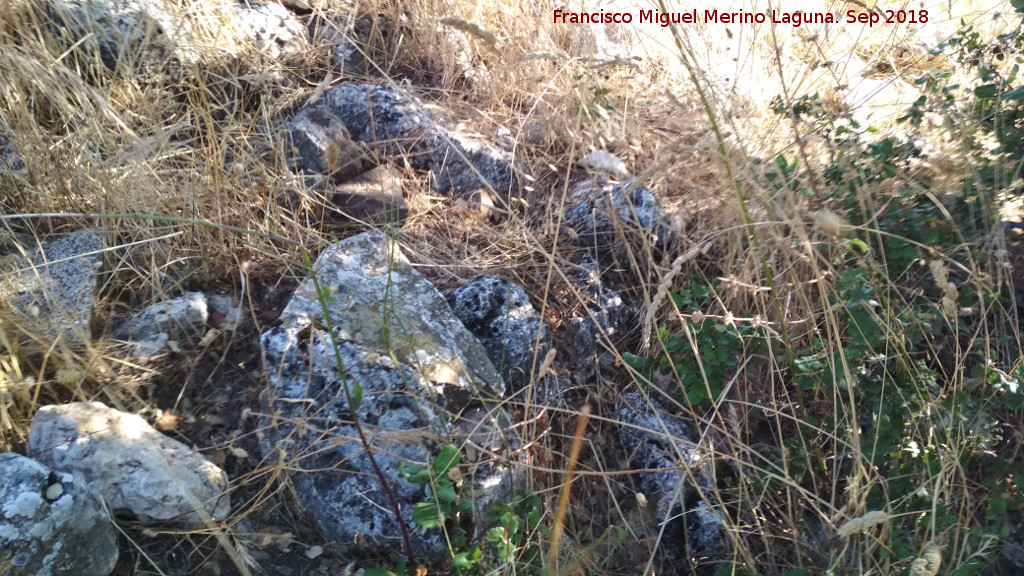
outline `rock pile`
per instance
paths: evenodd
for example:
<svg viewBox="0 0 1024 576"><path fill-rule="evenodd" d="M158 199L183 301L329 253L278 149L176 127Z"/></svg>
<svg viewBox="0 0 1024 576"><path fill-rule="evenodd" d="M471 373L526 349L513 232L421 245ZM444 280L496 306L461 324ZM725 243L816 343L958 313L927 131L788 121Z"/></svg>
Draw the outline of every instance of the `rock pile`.
<svg viewBox="0 0 1024 576"><path fill-rule="evenodd" d="M399 473L402 464L429 462L441 446L454 443L464 453L460 479L474 503L457 521L478 538L488 526L484 511L523 484L518 458L525 444L511 415L524 406L563 408L571 401L566 390L591 386L601 375L613 379L615 358L607 351L630 324L631 308L605 271L611 263L625 266L624 239L664 248L670 234L657 197L613 162L612 169L575 184L563 223L573 230L579 256L565 276L580 305L567 312L558 330L549 325L524 288L497 276L481 276L445 295L417 271L392 237L371 231L344 239L322 251L274 325L259 336L267 383L253 409L264 464L284 470L299 503L329 540L345 543L361 554L391 554L403 547L406 531L415 557L436 561L450 548L441 531L420 528L411 517L416 505L434 497L426 486L410 483ZM232 515L231 478L202 454L153 428L141 417L91 401L41 407L31 425L26 456L0 454L0 573L109 574L118 558L109 512L152 522L217 523ZM358 81L341 82L275 122L285 136L285 164L303 187L278 201L291 212L401 227L407 214L403 175L409 170L427 173L431 192L448 196L481 194L506 207L519 196L523 170L510 153L477 135L465 133L406 89ZM178 353L222 323L243 324L239 305L228 298L182 291L152 299L145 308L100 319L95 315L97 282L111 241L102 230L83 230L24 247L24 257L8 258L0 291L0 319L25 328L21 352L38 354L55 346L84 350L100 332L123 344L121 353L136 360ZM222 46L225 59L254 54L282 65L311 48L310 33L297 15L279 3L215 0L189 10L161 0L46 0L51 27L69 57L90 58L119 73L132 70L181 78L210 64L197 59L198 45L218 42L195 16L199 9L239 32L243 45ZM716 502L695 502L691 495L711 481L695 452L700 436L694 425L624 388L612 419L618 443L608 469L630 471L636 490L654 501L655 521L691 547L669 548L668 563L714 552L724 542ZM348 38L319 32L313 36L334 44L337 73L368 65ZM24 170L23 158L5 140L0 142L0 170ZM469 82L487 84L486 72L462 57Z"/></svg>

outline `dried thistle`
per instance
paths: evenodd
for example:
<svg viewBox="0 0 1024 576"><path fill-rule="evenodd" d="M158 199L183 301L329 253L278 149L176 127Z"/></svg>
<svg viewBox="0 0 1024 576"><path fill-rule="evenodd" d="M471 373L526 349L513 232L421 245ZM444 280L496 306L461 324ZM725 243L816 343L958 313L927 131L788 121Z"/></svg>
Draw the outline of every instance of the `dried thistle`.
<svg viewBox="0 0 1024 576"><path fill-rule="evenodd" d="M919 557L912 562L910 569L910 576L936 576L940 570L942 557L941 554L941 547L933 541L926 544Z"/></svg>
<svg viewBox="0 0 1024 576"><path fill-rule="evenodd" d="M858 533L862 533L866 532L875 526L887 521L890 517L885 511L872 511L860 517L852 519L846 523L837 530L837 535L842 538L848 538Z"/></svg>

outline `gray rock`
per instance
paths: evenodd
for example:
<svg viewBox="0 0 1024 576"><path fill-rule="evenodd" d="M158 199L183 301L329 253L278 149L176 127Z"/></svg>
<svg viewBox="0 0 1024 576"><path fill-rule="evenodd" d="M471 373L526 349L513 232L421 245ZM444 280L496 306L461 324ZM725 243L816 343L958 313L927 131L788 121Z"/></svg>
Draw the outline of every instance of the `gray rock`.
<svg viewBox="0 0 1024 576"><path fill-rule="evenodd" d="M514 160L506 153L490 146L478 139L462 135L448 129L426 112L426 107L411 95L380 86L361 84L344 84L326 91L322 105L339 118L354 140L373 144L383 159L402 156L414 167L431 171L431 188L441 193L472 191L489 187L506 199L518 193L518 180Z"/></svg>
<svg viewBox="0 0 1024 576"><path fill-rule="evenodd" d="M162 520L181 519L200 522L201 514L196 510L204 509L216 519L226 519L231 509L225 472L185 445L158 432L139 416L117 411L97 402L45 406L37 412L30 428L28 447L30 455L51 468L80 476L116 510L125 510L138 515Z"/></svg>
<svg viewBox="0 0 1024 576"><path fill-rule="evenodd" d="M669 229L663 222L663 214L659 200L650 190L630 180L615 184L604 177L597 176L575 184L570 191L570 199L577 203L565 213L563 222L578 233L577 245L589 250L601 261L612 259L627 263L624 250L628 249L623 233L634 234L657 247L663 248L668 239Z"/></svg>
<svg viewBox="0 0 1024 576"><path fill-rule="evenodd" d="M720 513L703 500L713 494L713 481L706 455L696 448L701 437L691 423L665 411L652 400L636 392L622 395L618 402L620 458L634 474L635 489L646 497L647 505L653 515L649 528L656 536L664 524L663 546L657 550L663 563L677 566L675 573L684 573L677 567L679 563L716 555L726 543L726 534Z"/></svg>
<svg viewBox="0 0 1024 576"><path fill-rule="evenodd" d="M427 113L424 105L406 93L376 85L352 83L339 85L326 91L322 100L327 108L339 118L354 140L381 146L386 157L404 152L417 150L412 142L432 128L434 123ZM410 158L415 167L425 167L422 158Z"/></svg>
<svg viewBox="0 0 1024 576"><path fill-rule="evenodd" d="M345 239L323 252L314 265L321 286L329 291L331 327L339 339L356 342L385 356L393 356L396 362L413 366L431 382L444 389L439 400L447 405L452 395L493 394L500 397L505 391L504 384L481 345L453 314L445 299L432 284L414 269L393 241L381 234L364 233ZM308 278L299 285L281 317L290 333L325 322L324 313L312 279Z"/></svg>
<svg viewBox="0 0 1024 576"><path fill-rule="evenodd" d="M239 31L244 31L248 39L264 54L275 60L285 60L300 55L309 48L309 44L306 29L298 18L278 1L258 1L232 2L228 5L233 12L236 19L234 23Z"/></svg>
<svg viewBox="0 0 1024 576"><path fill-rule="evenodd" d="M374 66L369 65L365 55L370 48L371 40L375 25L374 19L368 18L355 19L354 14L335 15L329 20L315 20L313 36L319 39L319 45L327 47L330 51L332 68L343 76L355 76L374 75L377 71Z"/></svg>
<svg viewBox="0 0 1024 576"><path fill-rule="evenodd" d="M623 179L629 177L629 172L624 162L620 158L603 149L591 152L581 158L577 163L592 173L601 174L610 177Z"/></svg>
<svg viewBox="0 0 1024 576"><path fill-rule="evenodd" d="M682 540L677 540L685 543L685 557L698 566L697 574L712 574L715 561L723 558L729 542L725 524L723 520L724 512L710 505L705 500L700 500L683 514L683 519L686 524L686 530ZM715 506L722 507L717 502Z"/></svg>
<svg viewBox="0 0 1024 576"><path fill-rule="evenodd" d="M685 469L692 466L697 475L697 464L700 458L694 447L700 438L692 424L662 410L654 402L637 393L629 393L621 396L618 407L619 420L621 424L619 438L624 462L628 463L629 469L643 473L635 475L637 490L645 495L649 506L654 506L658 520L669 519L675 511L685 506L686 499L694 496L695 488L687 477Z"/></svg>
<svg viewBox="0 0 1024 576"><path fill-rule="evenodd" d="M49 0L50 17L57 26L54 36L67 50L74 46L88 57L97 55L108 69L115 70L123 63L137 64L144 69L156 71L167 61L194 62L198 55L186 51L193 32L177 12L160 0Z"/></svg>
<svg viewBox="0 0 1024 576"><path fill-rule="evenodd" d="M16 171L24 169L25 165L23 157L13 148L7 140L0 138L0 170L12 170Z"/></svg>
<svg viewBox="0 0 1024 576"><path fill-rule="evenodd" d="M271 385L261 397L267 415L259 425L265 431L260 444L265 456L287 461L299 502L308 510L328 538L344 542L360 542L368 550L383 554L402 549L399 521L352 423L352 411L356 410L377 463L402 509L402 522L410 531L415 555L430 558L446 550L441 531L424 531L412 522L413 505L429 500L424 488L405 481L397 471L398 461L427 462L450 436L453 415L480 404L482 398L502 396L505 386L479 343L454 316L438 290L411 267L397 247L383 235L366 233L346 239L325 251L314 265L328 311L325 315L312 278L304 279L281 315L282 325L264 333L261 341ZM354 409L348 398L361 388L361 402Z"/></svg>
<svg viewBox="0 0 1024 576"><path fill-rule="evenodd" d="M287 464L298 501L306 508L328 539L341 542L363 541L369 550L379 552L402 550L401 530L390 501L351 421L351 409L344 388L351 394L356 382L365 387L358 413L362 427L368 430L375 460L403 511L401 520L410 531L415 555L433 557L445 550L440 532L420 529L412 521L413 505L428 500L427 491L400 478L398 462L428 462L446 431L425 394L410 393L407 388L428 390L431 383L409 365L399 365L353 341L340 341L335 349L326 333L317 331L304 338L296 331L281 326L265 333L262 341L268 366L272 368L271 384L262 399L275 418L261 418L260 426L265 432L260 445L266 457L280 456Z"/></svg>
<svg viewBox="0 0 1024 576"><path fill-rule="evenodd" d="M202 334L206 329L206 324L209 314L206 296L201 292L188 292L181 296L156 303L129 317L114 332L115 337L129 342L136 357L148 355L158 351L171 340Z"/></svg>
<svg viewBox="0 0 1024 576"><path fill-rule="evenodd" d="M618 292L601 274L602 267L589 255L583 254L577 260L576 269L566 276L583 298L584 304L567 319L575 358L571 374L577 384L586 384L592 381L602 366L615 363L602 342L614 344L626 327L630 311Z"/></svg>
<svg viewBox="0 0 1024 576"><path fill-rule="evenodd" d="M100 499L84 485L80 478L68 473L53 472L37 462L17 454L0 454L0 543L0 574L16 576L43 576L71 574L85 576L104 576L112 572L118 558L116 532Z"/></svg>
<svg viewBox="0 0 1024 576"><path fill-rule="evenodd" d="M203 54L239 58L254 47L272 59L282 60L299 55L309 48L305 29L295 16L277 2L253 2L239 3L232 0L214 0L205 3L199 8L186 9L168 0L49 0L50 17L57 26L54 31L55 40L84 51L86 56L97 55L108 69L115 70L124 65L151 72L199 63ZM210 26L210 21L218 21L215 28Z"/></svg>
<svg viewBox="0 0 1024 576"><path fill-rule="evenodd" d="M55 340L60 339L64 345L77 349L91 340L90 327L98 268L101 262L103 241L97 230L84 230L41 244L25 259L15 259L0 280L0 301L6 300L9 304L6 310L0 309L0 315L6 312L8 325L19 330L19 341L29 350L44 350L49 348Z"/></svg>
<svg viewBox="0 0 1024 576"><path fill-rule="evenodd" d="M518 179L515 172L516 168L511 157L503 151L493 147L478 139L465 136L452 132L439 131L430 139L432 151L430 157L431 188L441 193L472 191L487 187L492 188L502 198L506 199L518 195Z"/></svg>
<svg viewBox="0 0 1024 576"><path fill-rule="evenodd" d="M314 174L323 174L339 182L363 172L362 152L351 139L347 129L338 117L327 109L322 107L312 107L303 110L287 122L285 127L288 139L296 155L290 162L293 168Z"/></svg>
<svg viewBox="0 0 1024 576"><path fill-rule="evenodd" d="M230 328L236 327L244 320L243 310L247 309L244 296L236 301L232 296L224 294L213 294L207 296L208 308L211 315L219 314L218 327L231 329Z"/></svg>
<svg viewBox="0 0 1024 576"><path fill-rule="evenodd" d="M480 341L508 384L510 393L516 393L531 382L535 367L539 368L551 346L551 336L549 328L532 305L526 292L517 285L508 283L494 276L480 276L451 294L448 301L456 316Z"/></svg>

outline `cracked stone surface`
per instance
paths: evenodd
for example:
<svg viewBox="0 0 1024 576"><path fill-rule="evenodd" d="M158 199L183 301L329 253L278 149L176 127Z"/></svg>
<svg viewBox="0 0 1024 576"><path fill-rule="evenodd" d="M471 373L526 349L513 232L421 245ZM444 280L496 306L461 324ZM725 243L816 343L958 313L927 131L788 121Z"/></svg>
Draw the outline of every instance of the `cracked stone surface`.
<svg viewBox="0 0 1024 576"><path fill-rule="evenodd" d="M66 473L52 471L36 461L14 453L0 454L0 543L0 574L16 576L74 574L84 576L105 576L113 571L118 557L116 532L99 498L89 490L81 477Z"/></svg>

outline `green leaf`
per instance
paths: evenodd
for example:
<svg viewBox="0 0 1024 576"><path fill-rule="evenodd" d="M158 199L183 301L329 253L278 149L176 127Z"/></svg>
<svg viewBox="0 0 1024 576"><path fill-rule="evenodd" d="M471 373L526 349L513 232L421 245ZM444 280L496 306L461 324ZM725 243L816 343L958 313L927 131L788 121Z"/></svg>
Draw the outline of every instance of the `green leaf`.
<svg viewBox="0 0 1024 576"><path fill-rule="evenodd" d="M459 568L469 568L476 564L476 562L479 560L471 557L472 552L462 552L452 556L452 566Z"/></svg>
<svg viewBox="0 0 1024 576"><path fill-rule="evenodd" d="M528 526L532 528L538 525L540 521L540 511L537 509L533 509L528 513L527 518Z"/></svg>
<svg viewBox="0 0 1024 576"><path fill-rule="evenodd" d="M687 392L687 398L691 405L696 406L702 405L707 399L707 391L702 382L701 383L695 386Z"/></svg>
<svg viewBox="0 0 1024 576"><path fill-rule="evenodd" d="M950 572L950 576L972 576L981 571L981 569L985 567L984 563L973 559L966 562L955 570ZM1019 8L1018 12L1024 12L1024 8Z"/></svg>
<svg viewBox="0 0 1024 576"><path fill-rule="evenodd" d="M496 545L505 541L506 539L506 532L504 528L499 527L495 527L490 529L487 533L484 540L489 543L496 544Z"/></svg>
<svg viewBox="0 0 1024 576"><path fill-rule="evenodd" d="M1013 392L1007 392L1003 399L1004 406L1008 409L1014 411L1020 410L1024 405L1024 394Z"/></svg>
<svg viewBox="0 0 1024 576"><path fill-rule="evenodd" d="M991 99L995 98L998 92L998 84L985 84L987 85L980 86L974 90L974 95L979 98L984 99Z"/></svg>
<svg viewBox="0 0 1024 576"><path fill-rule="evenodd" d="M693 303L692 298L692 292L688 289L682 289L677 292L668 294L677 308L688 308Z"/></svg>
<svg viewBox="0 0 1024 576"><path fill-rule="evenodd" d="M784 172L787 166L787 162L784 156L780 155L776 157L775 162L779 168L781 172Z"/></svg>
<svg viewBox="0 0 1024 576"><path fill-rule="evenodd" d="M460 460L460 454L458 448L452 445L446 445L440 452L433 462L432 467L436 476L439 477L446 476L451 469L459 464Z"/></svg>
<svg viewBox="0 0 1024 576"><path fill-rule="evenodd" d="M639 372L643 371L646 361L644 358L630 353L623 353L622 356L627 365Z"/></svg>
<svg viewBox="0 0 1024 576"><path fill-rule="evenodd" d="M403 476L408 481L413 484L422 485L429 483L430 479L430 471L426 466L410 465L400 463L398 469L399 474Z"/></svg>
<svg viewBox="0 0 1024 576"><path fill-rule="evenodd" d="M426 529L432 529L442 526L445 520L439 506L434 502L417 503L414 507L413 514L413 521L419 526Z"/></svg>
<svg viewBox="0 0 1024 576"><path fill-rule="evenodd" d="M856 238L848 240L848 244L853 248L857 250L862 254L866 254L869 252L869 248L867 244L861 240Z"/></svg>
<svg viewBox="0 0 1024 576"><path fill-rule="evenodd" d="M364 388L359 382L353 380L352 387L352 411L354 412L358 410L361 405L362 400L363 396Z"/></svg>
<svg viewBox="0 0 1024 576"><path fill-rule="evenodd" d="M433 490L435 496L439 501L451 504L457 502L458 498L454 485L449 481L438 481Z"/></svg>
<svg viewBox="0 0 1024 576"><path fill-rule="evenodd" d="M1003 97L1004 100L1020 100L1024 99L1024 85L1004 94Z"/></svg>
<svg viewBox="0 0 1024 576"><path fill-rule="evenodd" d="M990 520L1004 516L1007 512L1007 501L1003 499L1001 494L997 493L990 499L989 508L986 515Z"/></svg>

